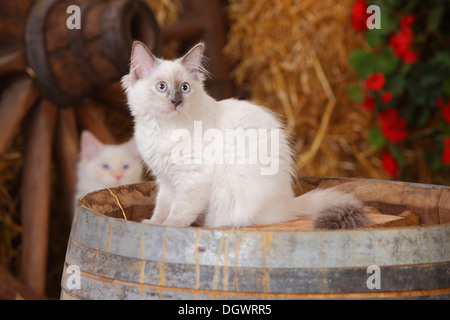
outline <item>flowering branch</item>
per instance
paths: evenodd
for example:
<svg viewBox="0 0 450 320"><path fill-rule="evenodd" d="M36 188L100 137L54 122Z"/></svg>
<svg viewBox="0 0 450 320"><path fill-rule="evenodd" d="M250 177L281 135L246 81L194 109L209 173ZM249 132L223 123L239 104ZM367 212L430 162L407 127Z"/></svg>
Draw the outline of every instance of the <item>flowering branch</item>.
<svg viewBox="0 0 450 320"><path fill-rule="evenodd" d="M449 40L450 30L446 23L450 18L450 7L443 1L424 2L417 0L404 1L374 0L369 4L364 0L356 0L352 10L352 21L351 25L355 32L364 33L370 50L357 49L350 54L349 61L361 80L360 84L352 84L349 88L349 95L354 101L359 102L364 109L377 115L377 125L368 132L368 143L382 150L381 158L384 170L393 177L407 180L411 175L410 167L421 158L426 157L429 169L434 172L450 169L450 44ZM367 10L368 5L378 5L381 13L381 29L368 29L367 24L368 15Z"/></svg>

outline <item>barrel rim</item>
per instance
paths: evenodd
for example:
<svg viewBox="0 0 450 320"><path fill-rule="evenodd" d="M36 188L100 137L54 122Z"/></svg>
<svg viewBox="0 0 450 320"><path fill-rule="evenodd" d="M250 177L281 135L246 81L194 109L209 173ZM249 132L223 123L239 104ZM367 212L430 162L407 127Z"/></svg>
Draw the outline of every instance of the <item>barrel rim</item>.
<svg viewBox="0 0 450 320"><path fill-rule="evenodd" d="M405 226L385 228L375 229L364 228L344 229L336 229L332 230L328 229L300 230L280 230L258 229L249 229L220 227L200 227L196 226L180 227L170 227L159 225L151 225L152 227L180 229L207 230L227 231L252 232L264 233L269 232L279 232L294 233L298 232L303 233L320 232L339 233L337 232L345 233L352 231L359 231L375 232L383 230L389 230L391 231L409 229L425 229L442 228L446 226L450 227L450 223L445 223L443 224L435 224L415 226ZM314 179L332 181L365 181L390 184L402 185L406 185L414 187L428 189L433 188L450 190L450 186L417 183L413 183L398 181L372 179L356 178L334 177L306 176L299 176L298 179ZM94 211L93 209L83 205L82 200L86 197L99 192L104 192L109 189L101 189L86 194L80 197L76 202L76 206L95 214L101 216L121 221L136 223L146 225L138 221L128 220L120 218L116 218ZM133 184L129 184L128 186L134 186L143 184L143 183L137 183ZM155 181L146 181L144 184L155 183Z"/></svg>
<svg viewBox="0 0 450 320"><path fill-rule="evenodd" d="M159 263L169 263L212 266L222 263L230 265L239 261L239 267L276 268L323 268L366 267L370 265L386 266L401 265L414 265L420 263L438 263L450 260L450 251L439 243L445 243L450 235L450 225L437 225L426 228L407 229L403 228L369 229L355 229L332 231L327 230L309 231L280 231L229 229L209 229L197 227L177 228L153 225L146 225L138 222L134 225L123 219L113 218L87 210L77 208L69 240L84 248L92 248L94 251ZM289 255L289 259L279 259ZM416 248L412 253L410 248ZM184 239L178 241L172 239Z"/></svg>

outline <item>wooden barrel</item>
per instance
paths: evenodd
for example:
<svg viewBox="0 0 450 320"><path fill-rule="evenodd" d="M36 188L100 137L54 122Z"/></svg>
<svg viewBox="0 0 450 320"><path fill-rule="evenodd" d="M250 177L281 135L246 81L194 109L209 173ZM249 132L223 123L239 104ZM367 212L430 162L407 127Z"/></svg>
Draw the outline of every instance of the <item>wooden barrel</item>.
<svg viewBox="0 0 450 320"><path fill-rule="evenodd" d="M419 299L450 299L450 187L363 180L316 178L301 178L301 184L303 191L347 182L346 187L384 214L397 215L407 210L412 211L420 217L420 225L407 227L371 228L348 230L305 230L289 228L290 223L274 226L261 226L236 229L187 227L177 228L147 225L135 222L151 216L156 192L152 182L99 191L84 196L78 202L69 240L62 280L61 299L291 299L369 299L396 298Z"/></svg>
<svg viewBox="0 0 450 320"><path fill-rule="evenodd" d="M158 25L152 11L145 2L138 0L118 0L110 3L93 0L44 0L36 2L31 11L27 22L25 37L27 59L30 67L36 75L36 82L43 95L59 106L76 103L87 95L96 86L106 84L115 81L128 72L131 49L134 40L139 40L143 42L154 52L158 54L162 46L162 39Z"/></svg>

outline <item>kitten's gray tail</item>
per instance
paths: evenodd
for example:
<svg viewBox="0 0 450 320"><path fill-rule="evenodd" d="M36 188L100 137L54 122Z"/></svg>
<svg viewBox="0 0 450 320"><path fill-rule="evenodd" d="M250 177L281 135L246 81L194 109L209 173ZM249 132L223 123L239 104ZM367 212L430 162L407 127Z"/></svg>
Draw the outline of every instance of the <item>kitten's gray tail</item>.
<svg viewBox="0 0 450 320"><path fill-rule="evenodd" d="M312 218L314 228L323 229L344 229L364 227L370 224L370 219L368 218L366 210L362 202L350 193L343 192L336 187L327 189L317 189L306 193L294 199L295 211L298 217L308 217Z"/></svg>

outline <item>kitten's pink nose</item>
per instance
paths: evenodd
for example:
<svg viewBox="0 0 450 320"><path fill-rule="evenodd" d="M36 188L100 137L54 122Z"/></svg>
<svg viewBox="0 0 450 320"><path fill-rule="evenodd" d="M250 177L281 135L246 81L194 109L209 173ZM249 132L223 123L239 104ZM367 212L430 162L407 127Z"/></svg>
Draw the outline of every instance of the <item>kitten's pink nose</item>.
<svg viewBox="0 0 450 320"><path fill-rule="evenodd" d="M115 178L117 182L119 182L122 176L120 175L115 175Z"/></svg>
<svg viewBox="0 0 450 320"><path fill-rule="evenodd" d="M178 107L181 103L181 99L177 98L173 99L172 98L171 103L176 107L174 108Z"/></svg>

